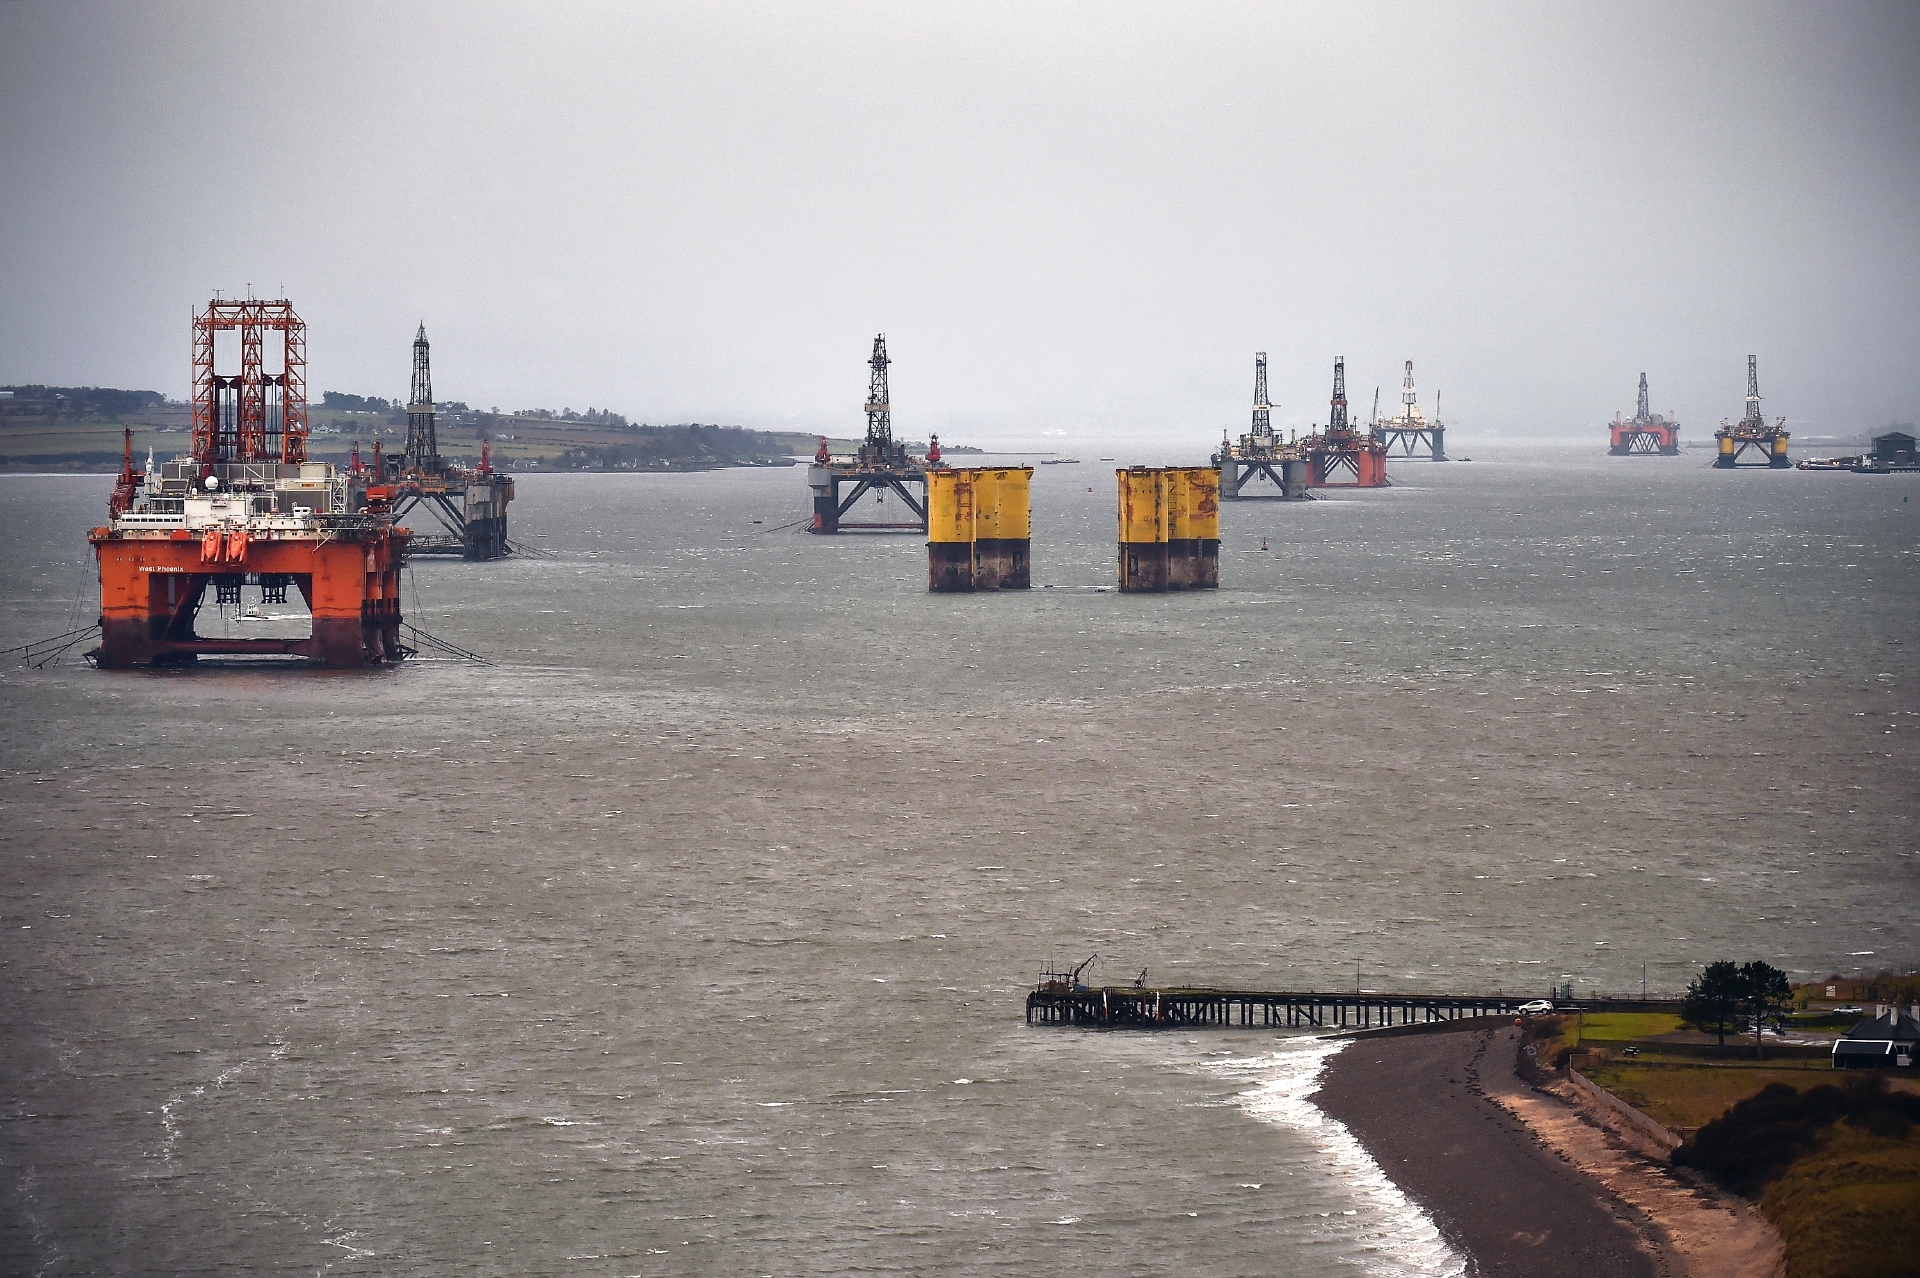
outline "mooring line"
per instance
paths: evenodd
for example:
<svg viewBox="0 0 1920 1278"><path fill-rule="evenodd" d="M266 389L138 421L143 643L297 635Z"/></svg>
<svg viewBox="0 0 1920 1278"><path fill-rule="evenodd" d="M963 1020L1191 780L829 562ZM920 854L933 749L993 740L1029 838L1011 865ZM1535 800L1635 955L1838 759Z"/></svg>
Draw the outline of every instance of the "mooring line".
<svg viewBox="0 0 1920 1278"><path fill-rule="evenodd" d="M21 653L22 664L32 664L37 670L56 660L73 646L100 631L99 622L94 622L87 626L1 650L0 656ZM46 649L57 644L51 652L43 652L36 661L35 651Z"/></svg>
<svg viewBox="0 0 1920 1278"><path fill-rule="evenodd" d="M432 635L411 624L402 622L402 627L411 639L451 656L489 666L496 664L480 655Z"/></svg>

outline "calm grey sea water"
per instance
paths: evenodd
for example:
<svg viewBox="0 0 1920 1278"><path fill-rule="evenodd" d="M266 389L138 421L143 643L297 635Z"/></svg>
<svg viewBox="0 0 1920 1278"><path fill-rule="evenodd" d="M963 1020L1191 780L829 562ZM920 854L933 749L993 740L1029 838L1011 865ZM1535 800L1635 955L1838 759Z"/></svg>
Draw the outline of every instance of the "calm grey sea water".
<svg viewBox="0 0 1920 1278"><path fill-rule="evenodd" d="M555 557L412 568L410 619L495 661L340 675L255 667L156 674L6 668L0 675L0 978L0 1268L9 1272L1402 1274L1459 1272L1460 1259L1307 1098L1324 1046L1267 1035L1103 1036L1026 1028L1022 996L1043 965L1099 955L1092 977L1374 988L1674 991L1707 959L1762 957L1800 974L1912 967L1920 957L1920 837L1915 834L1920 485L1910 477L1712 472L1703 457L1613 460L1586 450L1474 451L1474 463L1394 465L1397 488L1303 504L1228 505L1220 592L1132 598L1110 592L1113 476L1097 462L1039 469L1032 593L929 597L919 541L801 536L801 471L523 478L514 535ZM105 510L105 478L0 477L0 646L61 630L95 603L83 535Z"/></svg>

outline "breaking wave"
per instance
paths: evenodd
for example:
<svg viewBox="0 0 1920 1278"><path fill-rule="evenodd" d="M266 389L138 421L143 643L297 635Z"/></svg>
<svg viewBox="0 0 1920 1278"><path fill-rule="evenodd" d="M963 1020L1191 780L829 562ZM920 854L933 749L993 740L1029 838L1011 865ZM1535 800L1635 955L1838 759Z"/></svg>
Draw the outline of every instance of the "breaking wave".
<svg viewBox="0 0 1920 1278"><path fill-rule="evenodd" d="M1352 1198L1351 1208L1329 1217L1327 1225L1354 1252L1354 1261L1365 1273L1383 1278L1465 1278L1468 1259L1448 1243L1430 1216L1393 1183L1345 1126L1320 1110L1311 1100L1327 1061L1347 1043L1301 1038L1282 1041L1273 1052L1208 1062L1207 1070L1236 1083L1250 1084L1234 1096L1234 1103L1252 1118L1303 1134L1324 1159L1333 1180Z"/></svg>

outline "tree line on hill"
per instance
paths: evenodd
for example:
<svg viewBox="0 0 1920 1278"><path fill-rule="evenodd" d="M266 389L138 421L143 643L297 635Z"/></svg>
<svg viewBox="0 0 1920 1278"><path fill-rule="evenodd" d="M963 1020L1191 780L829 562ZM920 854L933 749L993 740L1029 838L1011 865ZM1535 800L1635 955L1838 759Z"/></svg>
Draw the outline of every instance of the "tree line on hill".
<svg viewBox="0 0 1920 1278"><path fill-rule="evenodd" d="M119 417L161 407L168 402L162 392L85 386L80 387L25 384L0 386L0 391L11 393L11 398L0 399L0 411L9 415L72 421Z"/></svg>
<svg viewBox="0 0 1920 1278"><path fill-rule="evenodd" d="M739 427L692 423L668 426L623 426L618 428L627 438L602 446L570 448L561 454L556 463L558 468L600 470L695 470L747 465L795 465L780 436Z"/></svg>

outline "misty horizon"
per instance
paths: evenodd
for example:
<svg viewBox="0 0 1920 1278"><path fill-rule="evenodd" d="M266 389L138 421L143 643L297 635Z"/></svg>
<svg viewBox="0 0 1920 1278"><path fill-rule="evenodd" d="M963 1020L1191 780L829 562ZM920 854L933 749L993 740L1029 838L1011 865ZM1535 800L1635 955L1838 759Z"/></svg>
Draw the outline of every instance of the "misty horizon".
<svg viewBox="0 0 1920 1278"><path fill-rule="evenodd" d="M896 430L984 446L1134 444L1204 451L1247 424L1255 351L1267 351L1276 428L1325 422L1334 357L1345 356L1352 416L1397 412L1403 360L1457 438L1584 444L1634 402L1639 375L1692 441L1744 411L1746 355L1758 355L1763 411L1801 438L1856 438L1912 418L1920 207L1920 17L1908 8L1491 9L767 9L749 5L643 12L454 6L289 11L23 4L0 7L0 90L7 163L0 382L187 390L190 314L215 294L287 296L310 325L310 390L393 396L404 389L413 328L426 323L441 397L505 409L591 404L639 422L698 421L858 435L871 337L888 334Z"/></svg>

